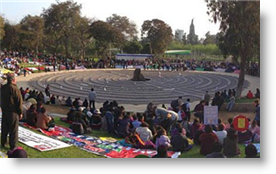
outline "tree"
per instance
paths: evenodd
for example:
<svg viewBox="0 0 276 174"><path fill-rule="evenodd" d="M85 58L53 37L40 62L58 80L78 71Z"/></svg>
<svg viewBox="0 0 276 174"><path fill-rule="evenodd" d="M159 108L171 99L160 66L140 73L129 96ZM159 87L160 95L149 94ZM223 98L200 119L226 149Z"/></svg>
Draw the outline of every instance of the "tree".
<svg viewBox="0 0 276 174"><path fill-rule="evenodd" d="M132 22L125 16L120 16L116 14L112 14L112 16L107 18L106 21L113 27L123 34L126 40L131 40L136 36L138 32L136 28L136 24Z"/></svg>
<svg viewBox="0 0 276 174"><path fill-rule="evenodd" d="M211 35L209 30L205 35L205 38L203 42L204 45L212 44L216 44L216 35Z"/></svg>
<svg viewBox="0 0 276 174"><path fill-rule="evenodd" d="M182 42L185 46L187 44L187 40L186 31L183 35Z"/></svg>
<svg viewBox="0 0 276 174"><path fill-rule="evenodd" d="M21 45L24 47L26 47L31 50L36 50L36 53L38 53L39 47L43 46L42 45L43 34L44 26L44 19L38 16L32 16L28 15L21 20L20 25L20 37Z"/></svg>
<svg viewBox="0 0 276 174"><path fill-rule="evenodd" d="M96 21L92 23L89 30L90 35L95 39L96 39L96 47L101 55L104 57L106 56L106 52L111 46L111 44L116 47L120 48L122 45L124 41L124 37L122 33L121 33L116 29L114 29L111 25L106 22L100 21Z"/></svg>
<svg viewBox="0 0 276 174"><path fill-rule="evenodd" d="M0 41L4 38L5 34L4 26L5 24L4 19L1 15L0 17Z"/></svg>
<svg viewBox="0 0 276 174"><path fill-rule="evenodd" d="M213 22L221 21L220 28L223 36L234 39L230 42L235 44L239 55L241 60L240 63L240 70L236 96L238 100L241 96L244 82L245 72L245 68L246 64L251 57L255 56L259 57L260 41L259 43L260 33L260 2L258 1L212 1L206 0L208 9L207 13L213 17ZM228 50L231 55L233 52L232 46L229 46L226 42L226 47L231 49Z"/></svg>
<svg viewBox="0 0 276 174"><path fill-rule="evenodd" d="M136 54L140 53L143 47L142 46L138 41L130 41L124 46L123 51L129 54Z"/></svg>
<svg viewBox="0 0 276 174"><path fill-rule="evenodd" d="M19 36L20 26L19 24L15 25L11 24L8 22L6 22L4 27L5 35L2 41L1 42L1 46L2 48L6 48L8 50L20 50L20 45Z"/></svg>
<svg viewBox="0 0 276 174"><path fill-rule="evenodd" d="M63 52L64 50L66 57L70 57L70 52L72 48L71 45L73 41L74 43L74 37L77 33L76 27L77 28L80 22L81 17L80 15L82 6L72 1L67 1L65 2L59 2L56 4L52 4L48 9L44 9L42 15L44 19L45 23L45 29L46 39L44 43L46 44L49 49L53 51L53 53L57 53L57 51Z"/></svg>
<svg viewBox="0 0 276 174"><path fill-rule="evenodd" d="M149 20L145 21L144 22L142 26L142 34L141 32L142 39L144 35L146 35L146 39L148 39L150 43L151 54L163 54L166 49L167 46L172 42L173 38L172 30L170 26L164 22L158 19L154 19L150 21Z"/></svg>

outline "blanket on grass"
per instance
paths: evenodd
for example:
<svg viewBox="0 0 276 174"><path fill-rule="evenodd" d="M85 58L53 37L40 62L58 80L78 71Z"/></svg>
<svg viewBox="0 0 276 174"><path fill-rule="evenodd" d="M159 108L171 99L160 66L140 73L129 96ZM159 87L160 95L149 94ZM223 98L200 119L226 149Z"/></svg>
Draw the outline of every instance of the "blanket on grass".
<svg viewBox="0 0 276 174"><path fill-rule="evenodd" d="M150 157L151 157L157 154L156 150L148 149L137 149L130 147L125 147L118 143L119 142L109 141L112 139L103 137L100 138L91 136L83 135L78 135L72 132L69 128L65 128L60 126L55 126L54 130L52 131L47 131L35 128L26 124L22 125L31 129L40 131L41 132L46 135L66 143L71 144L81 149L89 152L92 153L110 158L133 158L139 155L146 155ZM168 151L168 156L171 156L175 153L170 151L169 153Z"/></svg>

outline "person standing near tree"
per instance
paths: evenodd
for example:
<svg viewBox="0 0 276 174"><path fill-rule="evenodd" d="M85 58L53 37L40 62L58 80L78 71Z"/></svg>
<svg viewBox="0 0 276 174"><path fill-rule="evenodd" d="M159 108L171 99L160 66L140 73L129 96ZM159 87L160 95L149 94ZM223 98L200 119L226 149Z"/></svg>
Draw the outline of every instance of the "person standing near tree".
<svg viewBox="0 0 276 174"><path fill-rule="evenodd" d="M95 93L94 88L91 88L91 92L90 90L88 95L89 101L89 105L90 109L92 104L93 105L93 109L95 109L95 100L97 96L96 91Z"/></svg>
<svg viewBox="0 0 276 174"><path fill-rule="evenodd" d="M9 133L9 142L10 150L12 150L16 148L18 140L18 128L19 120L22 119L23 115L23 107L22 102L23 102L21 93L17 86L16 87L16 82L15 75L11 73L7 74L7 84L3 85L1 89L1 105L3 116L2 114L1 141L1 146L4 148L7 142L7 136Z"/></svg>

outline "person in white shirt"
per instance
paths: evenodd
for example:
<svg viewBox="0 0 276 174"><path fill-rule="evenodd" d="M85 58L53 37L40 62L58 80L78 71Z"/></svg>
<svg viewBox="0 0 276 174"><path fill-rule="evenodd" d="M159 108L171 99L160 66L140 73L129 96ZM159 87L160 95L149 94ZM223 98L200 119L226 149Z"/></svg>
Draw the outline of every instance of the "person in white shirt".
<svg viewBox="0 0 276 174"><path fill-rule="evenodd" d="M89 91L88 98L90 103L89 104L90 109L92 104L94 109L95 109L95 102L97 95L95 91L94 92L94 88L91 88L91 91Z"/></svg>
<svg viewBox="0 0 276 174"><path fill-rule="evenodd" d="M221 124L219 124L218 127L218 131L214 131L214 132L217 136L219 140L219 142L222 146L223 142L224 138L226 138L227 134L227 132L228 131L224 130L224 126Z"/></svg>
<svg viewBox="0 0 276 174"><path fill-rule="evenodd" d="M150 129L149 130L149 125L145 122L144 122L139 126L141 127L136 128L136 133L138 133L140 137L143 142L146 142L152 139L153 135L152 137L152 133Z"/></svg>

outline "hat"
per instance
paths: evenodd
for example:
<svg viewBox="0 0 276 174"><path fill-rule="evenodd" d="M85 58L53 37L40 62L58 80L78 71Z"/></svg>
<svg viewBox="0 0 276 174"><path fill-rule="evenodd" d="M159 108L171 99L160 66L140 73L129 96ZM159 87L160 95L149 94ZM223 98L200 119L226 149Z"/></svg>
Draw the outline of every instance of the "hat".
<svg viewBox="0 0 276 174"><path fill-rule="evenodd" d="M21 147L18 147L13 150L8 151L7 156L8 154L8 158L28 158L28 156L25 150Z"/></svg>
<svg viewBox="0 0 276 174"><path fill-rule="evenodd" d="M97 110L94 110L94 114L101 114L101 113L99 109L95 109Z"/></svg>
<svg viewBox="0 0 276 174"><path fill-rule="evenodd" d="M79 107L79 111L83 111L84 109L84 107Z"/></svg>

